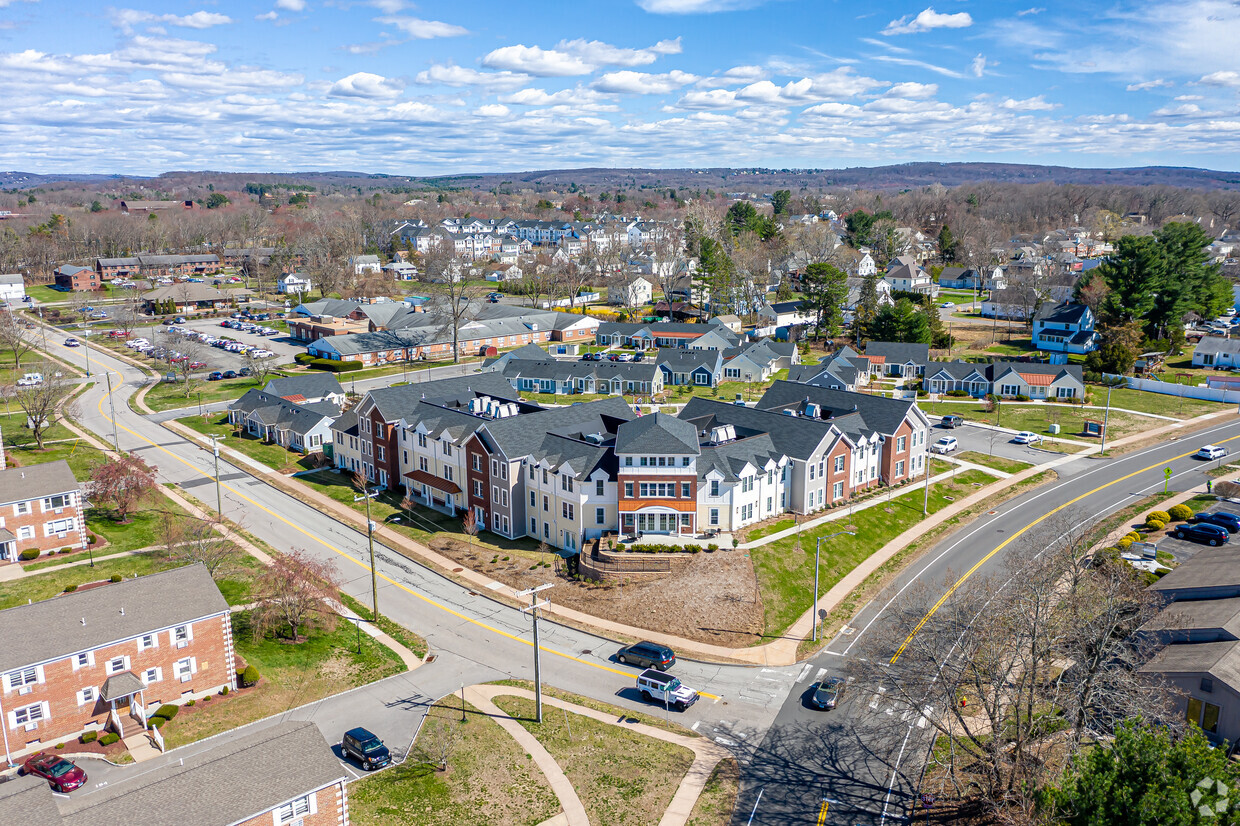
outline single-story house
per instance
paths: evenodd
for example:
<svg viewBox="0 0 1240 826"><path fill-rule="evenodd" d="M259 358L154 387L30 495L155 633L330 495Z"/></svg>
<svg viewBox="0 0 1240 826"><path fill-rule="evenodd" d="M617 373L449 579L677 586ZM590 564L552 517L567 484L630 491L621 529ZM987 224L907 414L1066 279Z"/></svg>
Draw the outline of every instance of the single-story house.
<svg viewBox="0 0 1240 826"><path fill-rule="evenodd" d="M329 401L306 404L297 404L259 389L252 389L228 407L229 422L239 426L248 434L302 453L320 452L331 439L331 424L340 414L340 407Z"/></svg>
<svg viewBox="0 0 1240 826"><path fill-rule="evenodd" d="M950 362L936 362L928 364L923 381L924 386L928 392L941 395L949 393L962 391L976 398L985 397L990 391L990 382L987 376L988 365L976 364L958 360Z"/></svg>
<svg viewBox="0 0 1240 826"><path fill-rule="evenodd" d="M888 376L911 378L924 375L929 361L929 345L924 343L878 342L873 341L866 343L865 356L871 363L871 368L875 373Z"/></svg>
<svg viewBox="0 0 1240 826"><path fill-rule="evenodd" d="M1240 367L1240 338L1224 338L1217 336L1205 336L1196 346L1193 353L1192 361L1193 367L1204 367L1225 368Z"/></svg>
<svg viewBox="0 0 1240 826"><path fill-rule="evenodd" d="M1082 398L1085 391L1082 366L1076 365L1060 365L1017 363L999 363L990 366L991 392L1001 397L1025 396L1031 399L1041 399L1054 398L1062 400Z"/></svg>
<svg viewBox="0 0 1240 826"><path fill-rule="evenodd" d="M663 391L664 373L654 362L630 363L604 361L600 362L512 360L501 370L502 374L518 392L546 393L559 395L596 394L621 396L626 394L653 395Z"/></svg>
<svg viewBox="0 0 1240 826"><path fill-rule="evenodd" d="M346 396L336 376L329 373L311 373L311 374L271 379L262 390L267 393L298 405L313 404L326 401L341 407L345 404Z"/></svg>
<svg viewBox="0 0 1240 826"><path fill-rule="evenodd" d="M686 348L687 349L668 349L660 350L655 362L663 372L663 382L665 386L678 386L687 385L713 387L720 382L724 355L718 350Z"/></svg>

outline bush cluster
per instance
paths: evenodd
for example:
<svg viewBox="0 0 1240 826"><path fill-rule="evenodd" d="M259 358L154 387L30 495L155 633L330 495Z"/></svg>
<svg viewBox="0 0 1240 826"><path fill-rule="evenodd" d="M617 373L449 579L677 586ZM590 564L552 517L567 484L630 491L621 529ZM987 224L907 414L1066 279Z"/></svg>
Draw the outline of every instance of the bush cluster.
<svg viewBox="0 0 1240 826"><path fill-rule="evenodd" d="M69 593L76 591L78 586L75 584L70 584L65 587L64 592Z"/></svg>
<svg viewBox="0 0 1240 826"><path fill-rule="evenodd" d="M250 687L254 685L259 681L260 677L259 670L252 664L247 666L244 670L238 672L238 684L242 687Z"/></svg>
<svg viewBox="0 0 1240 826"><path fill-rule="evenodd" d="M114 574L110 577L109 581L113 583L118 583L122 581L122 576L118 574Z"/></svg>
<svg viewBox="0 0 1240 826"><path fill-rule="evenodd" d="M1166 527L1166 523L1160 520L1155 519L1147 519L1146 526L1149 530L1154 531L1160 530Z"/></svg>
<svg viewBox="0 0 1240 826"><path fill-rule="evenodd" d="M29 549L26 549L20 552L19 557L20 561L29 561L35 559L40 555L40 550L33 548Z"/></svg>
<svg viewBox="0 0 1240 826"><path fill-rule="evenodd" d="M1172 520L1183 521L1188 519L1193 516L1193 512L1192 508L1185 504L1181 503L1168 508L1168 514Z"/></svg>
<svg viewBox="0 0 1240 826"><path fill-rule="evenodd" d="M354 371L363 369L364 365L361 361L349 360L347 361L316 358L307 363L313 369L319 369L337 373Z"/></svg>
<svg viewBox="0 0 1240 826"><path fill-rule="evenodd" d="M694 545L669 545L640 543L637 543L627 546L627 551L631 553L655 554L662 553L697 553L701 551L700 546ZM618 545L616 550L622 552L626 550L626 546L622 545Z"/></svg>
<svg viewBox="0 0 1240 826"><path fill-rule="evenodd" d="M87 744L98 740L98 732L94 731L87 731L80 736L79 741L83 744Z"/></svg>
<svg viewBox="0 0 1240 826"><path fill-rule="evenodd" d="M154 715L170 720L174 718L180 710L178 706L174 704L165 704L160 706Z"/></svg>
<svg viewBox="0 0 1240 826"><path fill-rule="evenodd" d="M99 736L98 741L101 746L108 746L120 741L120 736L114 732L109 732Z"/></svg>

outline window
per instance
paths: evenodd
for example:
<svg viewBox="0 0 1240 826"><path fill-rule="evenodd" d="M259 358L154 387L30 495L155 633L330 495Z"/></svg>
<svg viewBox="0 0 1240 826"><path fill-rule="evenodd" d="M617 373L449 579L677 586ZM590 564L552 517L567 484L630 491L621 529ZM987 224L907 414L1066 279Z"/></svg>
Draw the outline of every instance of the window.
<svg viewBox="0 0 1240 826"><path fill-rule="evenodd" d="M314 813L310 795L289 802L281 806L276 810L275 815L277 824L282 824L291 822L296 819Z"/></svg>
<svg viewBox="0 0 1240 826"><path fill-rule="evenodd" d="M188 682L196 671L196 665L193 657L188 657L178 661L174 665L174 676L182 682Z"/></svg>
<svg viewBox="0 0 1240 826"><path fill-rule="evenodd" d="M77 692L77 704L80 706L89 703L93 703L96 699L96 693L94 687L86 687Z"/></svg>
<svg viewBox="0 0 1240 826"><path fill-rule="evenodd" d="M562 515L565 519L572 520L575 518L574 513L574 507L571 503L562 503Z"/></svg>
<svg viewBox="0 0 1240 826"><path fill-rule="evenodd" d="M35 539L35 528L32 526L20 526L17 531L17 539L22 540L31 539Z"/></svg>
<svg viewBox="0 0 1240 826"><path fill-rule="evenodd" d="M549 476L547 468L542 468L542 484L546 486L549 482Z"/></svg>
<svg viewBox="0 0 1240 826"><path fill-rule="evenodd" d="M897 452L901 452L905 451L907 438L905 436L901 436L897 438Z"/></svg>
<svg viewBox="0 0 1240 826"><path fill-rule="evenodd" d="M644 456L640 458L640 466L644 467L648 466L648 457Z"/></svg>
<svg viewBox="0 0 1240 826"><path fill-rule="evenodd" d="M536 481L536 470L534 466L530 464L529 469L529 477L530 481Z"/></svg>
<svg viewBox="0 0 1240 826"><path fill-rule="evenodd" d="M473 495L477 498L483 498L482 486L482 482L479 480L473 480L472 485Z"/></svg>
<svg viewBox="0 0 1240 826"><path fill-rule="evenodd" d="M1220 713L1220 707L1203 701L1199 699L1189 697L1187 705L1187 722L1198 724L1206 733L1217 733Z"/></svg>
<svg viewBox="0 0 1240 826"><path fill-rule="evenodd" d="M451 482L454 481L454 470L452 466L446 465L444 467L444 477L446 480Z"/></svg>
<svg viewBox="0 0 1240 826"><path fill-rule="evenodd" d="M633 467L633 456L625 456L625 466L629 467Z"/></svg>
<svg viewBox="0 0 1240 826"><path fill-rule="evenodd" d="M189 625L182 625L173 629L172 634L172 641L179 646L182 642L187 642L193 637Z"/></svg>
<svg viewBox="0 0 1240 826"><path fill-rule="evenodd" d="M691 515L687 513L682 513L680 519L680 523L682 528L691 528Z"/></svg>
<svg viewBox="0 0 1240 826"><path fill-rule="evenodd" d="M685 455L682 459L682 467L686 467L690 466L691 457Z"/></svg>
<svg viewBox="0 0 1240 826"><path fill-rule="evenodd" d="M1000 389L1000 395L1005 396L1014 396L1020 394L1020 389L1018 385L1010 384L1003 384Z"/></svg>
<svg viewBox="0 0 1240 826"><path fill-rule="evenodd" d="M471 460L473 470L477 471L481 471L481 456L477 454L472 454Z"/></svg>
<svg viewBox="0 0 1240 826"><path fill-rule="evenodd" d="M605 496L605 479L597 479L595 484L596 492L596 496Z"/></svg>
<svg viewBox="0 0 1240 826"><path fill-rule="evenodd" d="M31 502L19 502L14 505L14 514L18 516L23 515L28 515L31 511Z"/></svg>
<svg viewBox="0 0 1240 826"><path fill-rule="evenodd" d="M537 522L535 518L531 517L530 522L530 533L536 536L537 532Z"/></svg>
<svg viewBox="0 0 1240 826"><path fill-rule="evenodd" d="M548 540L550 536L549 531L549 523L543 522L543 537Z"/></svg>
<svg viewBox="0 0 1240 826"><path fill-rule="evenodd" d="M690 490L692 486L687 482L682 482L680 486L681 488L681 498L690 498L691 494Z"/></svg>
<svg viewBox="0 0 1240 826"><path fill-rule="evenodd" d="M838 473L844 470L845 457L841 456L837 456L834 460L834 471Z"/></svg>
<svg viewBox="0 0 1240 826"><path fill-rule="evenodd" d="M18 671L11 672L6 676L9 689L18 689L24 686L32 685L39 682L39 670L36 666Z"/></svg>
<svg viewBox="0 0 1240 826"><path fill-rule="evenodd" d="M1203 677L1201 678L1200 687L1201 691L1205 693L1213 693L1213 683L1212 678Z"/></svg>
<svg viewBox="0 0 1240 826"><path fill-rule="evenodd" d="M115 674L127 670L128 666L128 657L117 657L110 660L107 665L107 671L109 675Z"/></svg>
<svg viewBox="0 0 1240 826"><path fill-rule="evenodd" d="M37 703L26 707L15 709L13 713L14 723L17 725L25 725L37 722L45 717L44 711L42 703Z"/></svg>
<svg viewBox="0 0 1240 826"><path fill-rule="evenodd" d="M429 472L429 468L428 459L424 456L419 457L419 469L424 472Z"/></svg>
<svg viewBox="0 0 1240 826"><path fill-rule="evenodd" d="M150 648L154 648L156 645L156 635L152 634L148 634L139 638L138 645L138 650L143 651Z"/></svg>
<svg viewBox="0 0 1240 826"><path fill-rule="evenodd" d="M72 506L72 499L71 494L63 494L42 499L43 511L64 509L63 508Z"/></svg>
<svg viewBox="0 0 1240 826"><path fill-rule="evenodd" d="M573 478L566 472L560 476L562 490L572 493L574 491Z"/></svg>
<svg viewBox="0 0 1240 826"><path fill-rule="evenodd" d="M45 536L50 536L62 534L74 530L76 520L72 517L45 523Z"/></svg>
<svg viewBox="0 0 1240 826"><path fill-rule="evenodd" d="M896 463L895 468L895 474L898 478L898 476L903 476L905 472L905 462L902 460Z"/></svg>
<svg viewBox="0 0 1240 826"><path fill-rule="evenodd" d="M606 517L605 513L605 508L601 507L596 507L596 524L601 525L605 524Z"/></svg>
<svg viewBox="0 0 1240 826"><path fill-rule="evenodd" d="M632 482L624 482L624 494L625 498L633 498L633 494L634 488Z"/></svg>
<svg viewBox="0 0 1240 826"><path fill-rule="evenodd" d="M832 495L832 499L835 500L839 499L843 497L843 482L839 481L834 483Z"/></svg>
<svg viewBox="0 0 1240 826"><path fill-rule="evenodd" d="M542 510L545 512L549 511L549 497L544 495L542 502Z"/></svg>
<svg viewBox="0 0 1240 826"><path fill-rule="evenodd" d="M84 652L76 655L74 659L74 669L76 669L93 665L93 653L89 652Z"/></svg>
<svg viewBox="0 0 1240 826"><path fill-rule="evenodd" d="M809 465L809 478L812 482L815 478L816 467L812 462Z"/></svg>
<svg viewBox="0 0 1240 826"><path fill-rule="evenodd" d="M713 526L719 526L719 508L711 508L709 512L709 524Z"/></svg>
<svg viewBox="0 0 1240 826"><path fill-rule="evenodd" d="M147 669L142 676L143 683L148 685L162 680L162 670L158 667L153 667Z"/></svg>
<svg viewBox="0 0 1240 826"><path fill-rule="evenodd" d="M710 495L713 497L718 497L720 494L720 485L719 480L711 480Z"/></svg>

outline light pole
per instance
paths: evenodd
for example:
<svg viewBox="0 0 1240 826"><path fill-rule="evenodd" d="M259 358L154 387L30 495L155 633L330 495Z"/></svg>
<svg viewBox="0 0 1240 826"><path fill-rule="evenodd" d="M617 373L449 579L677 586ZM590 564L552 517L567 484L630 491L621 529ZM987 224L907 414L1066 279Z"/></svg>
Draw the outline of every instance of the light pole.
<svg viewBox="0 0 1240 826"><path fill-rule="evenodd" d="M1112 385L1108 385L1107 403L1104 415L1104 420L1101 438L1101 448L1100 453L1105 454L1106 439L1107 431L1107 426L1109 419L1109 409L1111 401Z"/></svg>
<svg viewBox="0 0 1240 826"><path fill-rule="evenodd" d="M85 349L86 369L86 376L89 378L91 374L89 348L89 336L91 331L85 323L82 324L83 329L82 333L83 341L83 345Z"/></svg>
<svg viewBox="0 0 1240 826"><path fill-rule="evenodd" d="M109 370L105 374L107 385L107 391L111 415L114 442L114 446L119 455L120 450L113 394L112 393L111 374Z"/></svg>
<svg viewBox="0 0 1240 826"><path fill-rule="evenodd" d="M540 651L538 619L539 619L538 609L549 605L548 601L538 602L537 593L553 587L553 583L548 583L514 594L518 597L530 596L531 602L527 608L522 608L522 613L531 613L533 621L533 632L534 666L536 690L536 722L541 723L543 718L542 694L541 688Z"/></svg>
<svg viewBox="0 0 1240 826"><path fill-rule="evenodd" d="M927 448L924 459L925 475L925 480L923 502L923 518L928 516L928 498L931 470L929 463L931 459L929 450ZM953 463L953 468L956 466Z"/></svg>
<svg viewBox="0 0 1240 826"><path fill-rule="evenodd" d="M354 502L365 501L368 541L372 587L373 621L377 623L380 617L377 596L377 577L374 553L373 531L374 525L371 517L370 500L379 495L379 490L364 489L362 496L354 496Z"/></svg>
<svg viewBox="0 0 1240 826"><path fill-rule="evenodd" d="M816 541L815 558L814 587L814 600L812 608L813 612L813 642L818 642L819 630L818 601L819 597L819 565L821 541L843 535L851 535L855 536L855 533L848 531L841 531L826 536L818 537Z"/></svg>
<svg viewBox="0 0 1240 826"><path fill-rule="evenodd" d="M219 468L219 449L216 436L212 433L212 446L214 458L214 471L217 495L217 513L222 522L222 495Z"/></svg>

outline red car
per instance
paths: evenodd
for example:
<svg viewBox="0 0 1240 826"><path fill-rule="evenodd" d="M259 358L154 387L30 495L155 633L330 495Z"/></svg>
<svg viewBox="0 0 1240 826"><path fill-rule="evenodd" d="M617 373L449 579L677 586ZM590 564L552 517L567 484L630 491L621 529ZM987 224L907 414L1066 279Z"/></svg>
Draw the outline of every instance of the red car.
<svg viewBox="0 0 1240 826"><path fill-rule="evenodd" d="M199 369L204 368L208 365L204 362L200 361L193 361L190 365L190 369Z"/></svg>
<svg viewBox="0 0 1240 826"><path fill-rule="evenodd" d="M27 759L23 767L24 773L45 778L54 791L66 793L81 787L88 780L86 772L71 762L55 754L44 752L40 752Z"/></svg>

